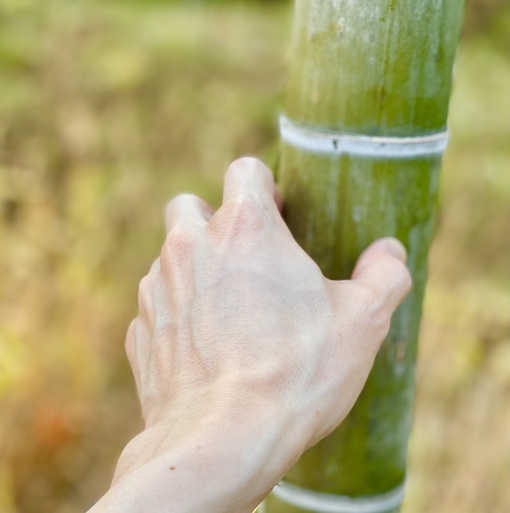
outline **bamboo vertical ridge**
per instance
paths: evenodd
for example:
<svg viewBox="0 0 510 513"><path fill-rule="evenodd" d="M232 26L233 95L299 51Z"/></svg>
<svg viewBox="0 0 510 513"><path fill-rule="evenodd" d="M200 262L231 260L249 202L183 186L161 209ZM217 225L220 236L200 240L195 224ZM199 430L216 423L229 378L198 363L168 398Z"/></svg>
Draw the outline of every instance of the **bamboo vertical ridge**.
<svg viewBox="0 0 510 513"><path fill-rule="evenodd" d="M305 454L284 479L291 487L341 497L329 510L320 500L316 509L309 503L292 503L274 493L263 504L264 513L298 513L304 511L319 513L397 513L398 505L372 501L372 509L363 509L367 497L383 497L402 486L405 480L407 447L412 415L417 341L426 276L428 250L432 236L439 181L441 153L444 148L453 63L462 20L463 0L296 0L290 71L282 129L281 157L278 179L286 205L286 220L297 241L319 265L326 276L332 279L347 279L361 251L376 238L389 235L398 237L408 249L408 265L415 281L413 291L393 317L390 331L376 360L368 381L352 412L336 431ZM406 155L399 142L411 142L417 150ZM426 141L441 141L431 150L424 150Z"/></svg>

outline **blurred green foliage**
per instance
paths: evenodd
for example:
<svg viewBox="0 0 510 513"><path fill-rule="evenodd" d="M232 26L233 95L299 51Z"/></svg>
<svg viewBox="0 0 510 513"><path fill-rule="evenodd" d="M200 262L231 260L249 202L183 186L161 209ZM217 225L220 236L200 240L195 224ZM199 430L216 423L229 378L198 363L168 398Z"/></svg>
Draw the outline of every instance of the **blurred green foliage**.
<svg viewBox="0 0 510 513"><path fill-rule="evenodd" d="M163 239L162 212L165 201L179 192L192 191L218 206L223 172L230 160L242 154L255 154L274 164L277 149L276 117L285 80L285 51L290 32L291 4L287 2L188 2L97 0L0 0L0 467L0 512L5 513L74 513L85 510L107 488L119 450L141 426L133 382L122 350L125 331L136 310L136 286L157 254ZM415 428L411 445L410 486L404 513L498 513L509 508L503 489L509 466L501 447L507 440L510 353L508 279L508 222L510 192L508 135L510 66L503 43L510 32L509 9L498 0L474 0L468 4L467 25L459 53L450 122L452 141L444 162L442 201L437 237L431 256L431 274L424 316Z"/></svg>

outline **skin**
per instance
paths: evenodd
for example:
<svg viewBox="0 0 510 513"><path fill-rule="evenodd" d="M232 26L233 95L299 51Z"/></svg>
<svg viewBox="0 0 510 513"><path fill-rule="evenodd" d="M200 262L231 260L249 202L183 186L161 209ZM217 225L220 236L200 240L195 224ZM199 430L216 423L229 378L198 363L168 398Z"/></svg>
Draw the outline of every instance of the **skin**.
<svg viewBox="0 0 510 513"><path fill-rule="evenodd" d="M398 241L389 238L377 240L360 256L351 280L334 282L325 278L317 266L296 243L281 216L281 202L270 171L257 159L245 158L232 163L225 177L223 204L216 212L200 198L190 195L177 196L166 209L167 236L158 259L139 285L139 316L130 324L125 345L136 381L146 429L127 445L119 460L111 489L88 513L124 512L171 513L251 513L306 450L314 445L341 423L360 394L381 343L388 332L392 313L411 289L411 278L405 266L406 251Z"/></svg>

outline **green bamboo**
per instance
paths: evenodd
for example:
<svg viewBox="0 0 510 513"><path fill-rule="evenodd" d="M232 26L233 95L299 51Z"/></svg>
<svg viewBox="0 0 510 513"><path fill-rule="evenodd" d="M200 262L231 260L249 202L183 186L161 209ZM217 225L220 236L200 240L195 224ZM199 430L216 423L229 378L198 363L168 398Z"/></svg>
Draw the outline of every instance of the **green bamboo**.
<svg viewBox="0 0 510 513"><path fill-rule="evenodd" d="M285 478L286 482L313 491L355 498L381 495L396 489L405 481L407 447L412 417L417 342L427 268L427 257L433 229L442 154L432 152L407 157L397 151L390 155L371 155L367 152L333 151L322 153L285 140L282 145L278 179L286 204L286 220L297 241L317 262L326 276L333 279L348 278L361 251L376 238L389 235L398 237L408 249L408 264L414 279L413 291L393 317L390 331L377 358L365 388L351 413L336 431L305 454ZM348 134L383 137L402 142L402 138L428 136L445 132L452 77L452 70L463 12L463 0L296 0L295 18L288 89L284 114L298 126L334 137ZM273 492L261 506L265 513L293 513L328 510L296 507L280 499ZM356 502L344 507L336 500L330 511L361 512ZM373 512L399 512L399 506L381 509L374 506Z"/></svg>

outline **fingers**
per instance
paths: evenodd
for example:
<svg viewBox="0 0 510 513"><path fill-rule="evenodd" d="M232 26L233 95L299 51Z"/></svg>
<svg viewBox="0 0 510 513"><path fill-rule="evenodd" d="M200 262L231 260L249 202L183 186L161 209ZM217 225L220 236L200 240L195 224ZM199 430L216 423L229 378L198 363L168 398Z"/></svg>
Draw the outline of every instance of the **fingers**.
<svg viewBox="0 0 510 513"><path fill-rule="evenodd" d="M383 238L373 243L363 252L359 258L352 275L352 282L367 286L379 296L390 312L394 311L410 291L412 283L410 274L405 265L406 257L406 251L404 247L398 240L391 238Z"/></svg>
<svg viewBox="0 0 510 513"><path fill-rule="evenodd" d="M232 199L248 195L269 201L274 204L281 213L283 209L283 204L281 196L275 185L272 173L262 162L254 158L242 158L235 161L230 165L225 178L223 199L224 203ZM208 223L214 213L213 209L199 197L189 194L183 194L176 197L167 204L165 215L167 233L180 224L200 226Z"/></svg>
<svg viewBox="0 0 510 513"><path fill-rule="evenodd" d="M270 170L258 159L246 157L234 161L229 167L225 178L223 200L224 203L230 200L247 195L253 195L276 204L281 211L281 198L276 189L273 176Z"/></svg>
<svg viewBox="0 0 510 513"><path fill-rule="evenodd" d="M179 224L199 226L205 225L213 215L214 211L207 203L197 196L189 194L183 194L176 197L169 202L166 208L165 217L167 234Z"/></svg>

